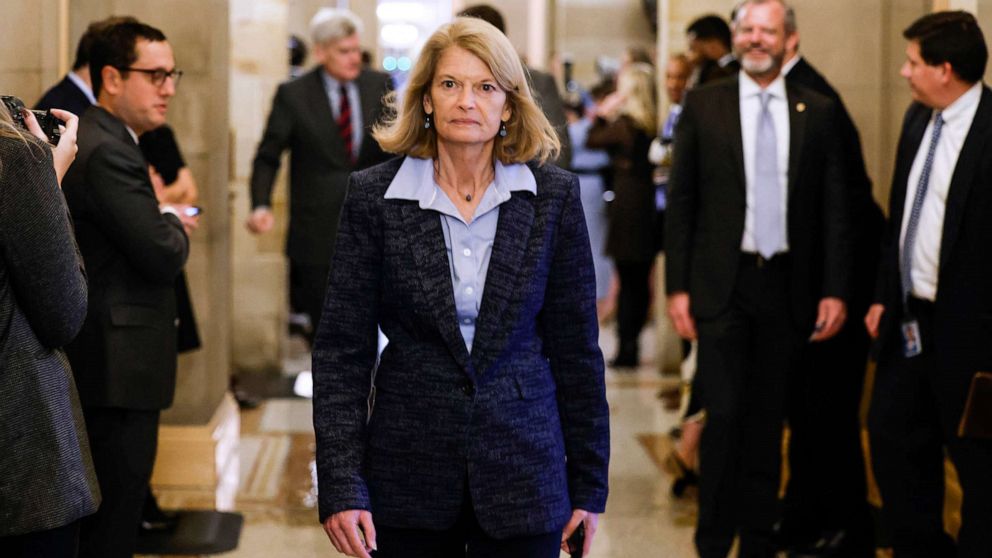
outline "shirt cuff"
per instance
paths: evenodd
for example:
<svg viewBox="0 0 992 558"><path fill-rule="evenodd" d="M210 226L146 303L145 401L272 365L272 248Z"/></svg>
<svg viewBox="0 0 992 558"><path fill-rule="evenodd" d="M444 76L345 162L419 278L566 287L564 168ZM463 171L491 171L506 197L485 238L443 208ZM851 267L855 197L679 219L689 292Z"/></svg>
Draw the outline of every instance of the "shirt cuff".
<svg viewBox="0 0 992 558"><path fill-rule="evenodd" d="M179 213L176 208L171 205L160 206L160 214L171 214L180 219L181 221L181 217Z"/></svg>

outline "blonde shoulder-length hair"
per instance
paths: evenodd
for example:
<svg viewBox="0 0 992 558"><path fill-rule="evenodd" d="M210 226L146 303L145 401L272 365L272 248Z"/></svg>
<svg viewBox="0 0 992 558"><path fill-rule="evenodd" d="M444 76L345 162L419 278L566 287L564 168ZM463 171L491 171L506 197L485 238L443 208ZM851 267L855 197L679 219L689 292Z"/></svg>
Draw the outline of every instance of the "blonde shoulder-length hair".
<svg viewBox="0 0 992 558"><path fill-rule="evenodd" d="M620 113L629 116L648 136L657 133L657 116L655 83L653 67L645 63L634 63L623 70L618 77L617 84L617 91L626 99L620 109Z"/></svg>
<svg viewBox="0 0 992 558"><path fill-rule="evenodd" d="M519 57L509 41L499 30L481 19L462 17L440 27L425 43L411 74L401 104L395 92L386 97L387 117L373 128L372 135L385 151L421 158L436 158L438 153L436 133L434 127L425 128L424 98L429 95L437 65L445 49L458 46L476 56L488 66L500 88L505 91L511 114L505 125L507 132L505 137L495 137L494 157L503 164L520 163L536 160L542 164L558 155L560 144L557 134L532 96L525 71Z"/></svg>

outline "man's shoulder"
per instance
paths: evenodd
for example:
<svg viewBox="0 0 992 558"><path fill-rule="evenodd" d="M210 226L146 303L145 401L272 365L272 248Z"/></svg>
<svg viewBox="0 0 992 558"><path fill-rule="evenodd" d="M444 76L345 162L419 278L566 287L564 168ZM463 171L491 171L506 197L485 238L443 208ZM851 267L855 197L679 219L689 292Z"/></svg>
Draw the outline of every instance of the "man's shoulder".
<svg viewBox="0 0 992 558"><path fill-rule="evenodd" d="M392 77L386 73L370 69L363 69L356 80L360 88L365 87L372 87L376 89L392 88Z"/></svg>

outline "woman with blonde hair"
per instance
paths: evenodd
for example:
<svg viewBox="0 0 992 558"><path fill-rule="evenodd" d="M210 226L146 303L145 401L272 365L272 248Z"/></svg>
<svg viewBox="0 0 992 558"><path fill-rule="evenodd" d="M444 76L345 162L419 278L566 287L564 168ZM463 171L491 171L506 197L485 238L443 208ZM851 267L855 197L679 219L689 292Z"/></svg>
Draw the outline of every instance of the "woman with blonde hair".
<svg viewBox="0 0 992 558"><path fill-rule="evenodd" d="M79 519L96 511L100 499L73 375L61 348L76 336L86 316L87 286L59 183L75 157L77 117L65 111L51 111L66 123L58 146L51 150L44 144L45 136L29 111L22 114L33 134L24 133L15 125L5 107L0 104L0 340L0 391L5 399L0 408L0 508L0 555L7 557L76 557Z"/></svg>
<svg viewBox="0 0 992 558"><path fill-rule="evenodd" d="M531 95L520 60L507 39L494 27L478 19L460 18L439 28L424 45L401 102L393 97L394 117L372 132L383 148L401 157L352 175L332 259L324 313L316 335L313 359L314 407L321 520L335 548L348 556L375 557L555 557L581 525L587 552L607 497L609 423L595 309L594 271L576 177L546 163L558 150L557 136ZM377 359L377 326L390 339Z"/></svg>
<svg viewBox="0 0 992 558"><path fill-rule="evenodd" d="M657 133L656 93L653 67L643 63L633 63L620 72L617 82L617 91L604 99L597 108L597 118L589 132L586 145L591 148L607 149L611 159L614 198L608 208L609 223L606 252L613 258L620 280L617 315L618 351L611 363L613 367L632 368L639 364L639 335L647 316L649 301L649 276L657 250L655 239L655 189L652 178L652 166L648 159L649 146Z"/></svg>

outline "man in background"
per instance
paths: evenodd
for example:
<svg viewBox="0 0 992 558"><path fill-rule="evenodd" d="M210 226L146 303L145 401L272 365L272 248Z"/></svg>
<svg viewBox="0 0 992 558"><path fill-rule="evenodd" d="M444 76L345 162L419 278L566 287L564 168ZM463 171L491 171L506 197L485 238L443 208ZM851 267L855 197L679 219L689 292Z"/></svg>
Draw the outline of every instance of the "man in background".
<svg viewBox="0 0 992 558"><path fill-rule="evenodd" d="M144 157L138 145L138 136L162 125L181 72L177 71L171 46L160 30L133 20L111 25L97 34L90 50L90 75L98 104L87 110L80 120L78 155L62 184L89 280L89 308L82 332L66 349L77 381L103 503L95 514L83 520L80 537L81 558L131 558L156 451L160 410L171 406L175 390L177 355L175 282L188 256L187 230L197 227L197 218L186 216L187 205L158 203Z"/></svg>
<svg viewBox="0 0 992 558"><path fill-rule="evenodd" d="M696 19L686 29L686 38L689 46L690 58L694 66L693 72L689 79L688 87L691 88L702 85L718 79L734 75L739 71L740 66L731 49L731 31L729 25L720 16L710 14Z"/></svg>
<svg viewBox="0 0 992 558"><path fill-rule="evenodd" d="M332 248L335 240L338 218L351 172L374 165L389 158L370 135L371 128L382 116L382 98L393 88L389 75L361 68L361 21L349 11L324 8L311 21L313 53L320 64L308 73L280 85L275 95L266 128L256 153L250 184L252 211L245 226L254 234L268 233L274 225L271 196L283 151L290 149L289 219L286 249L290 267L290 303L294 310L308 314L310 321L309 340L320 322Z"/></svg>
<svg viewBox="0 0 992 558"><path fill-rule="evenodd" d="M77 47L72 69L60 82L49 89L35 105L35 110L46 110L54 108L70 111L78 116L82 116L83 112L96 102L92 87L89 70L90 50L97 34L111 25L127 21L137 21L133 18L113 16L90 24L80 39Z"/></svg>

